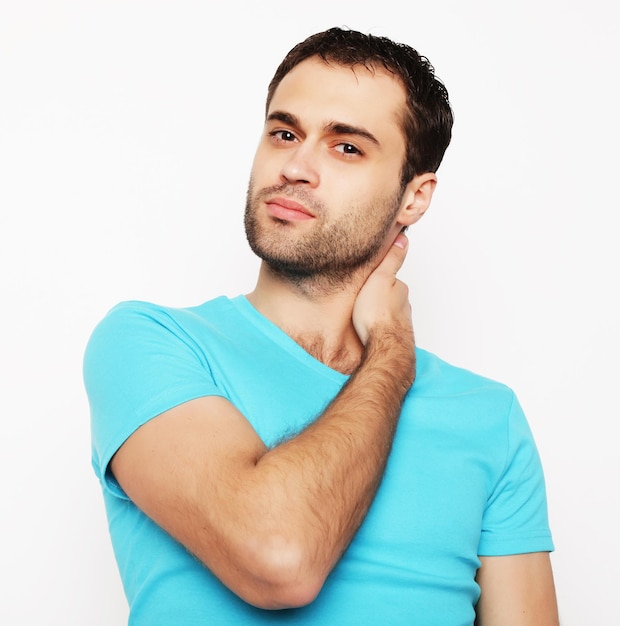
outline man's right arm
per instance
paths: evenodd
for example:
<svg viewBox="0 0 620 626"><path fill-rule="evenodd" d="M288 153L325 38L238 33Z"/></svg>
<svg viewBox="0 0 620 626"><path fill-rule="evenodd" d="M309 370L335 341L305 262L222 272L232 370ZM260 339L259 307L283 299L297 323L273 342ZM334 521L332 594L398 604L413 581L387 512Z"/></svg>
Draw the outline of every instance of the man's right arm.
<svg viewBox="0 0 620 626"><path fill-rule="evenodd" d="M202 397L169 410L140 427L120 448L111 462L114 476L134 503L204 563L222 582L246 601L261 608L301 607L314 599L363 520L382 477L405 394L413 382L415 368L413 335L407 289L395 276L405 256L404 239L401 235L359 293L352 318L365 349L361 364L322 415L299 435L272 449L267 449L245 417L231 403L220 397Z"/></svg>

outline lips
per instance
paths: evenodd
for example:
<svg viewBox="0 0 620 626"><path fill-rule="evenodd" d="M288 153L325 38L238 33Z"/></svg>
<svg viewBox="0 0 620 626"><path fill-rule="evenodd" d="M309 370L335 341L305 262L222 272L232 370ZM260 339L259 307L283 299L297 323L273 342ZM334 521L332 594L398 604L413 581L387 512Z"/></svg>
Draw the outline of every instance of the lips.
<svg viewBox="0 0 620 626"><path fill-rule="evenodd" d="M284 197L275 197L266 201L267 210L270 215L275 218L288 221L303 221L313 219L315 216L304 206L294 201Z"/></svg>

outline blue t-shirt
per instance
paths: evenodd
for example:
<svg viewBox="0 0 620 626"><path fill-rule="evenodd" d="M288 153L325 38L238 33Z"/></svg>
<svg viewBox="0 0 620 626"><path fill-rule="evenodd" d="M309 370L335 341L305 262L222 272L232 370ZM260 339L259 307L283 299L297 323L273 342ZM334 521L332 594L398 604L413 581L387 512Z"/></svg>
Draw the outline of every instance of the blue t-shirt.
<svg viewBox="0 0 620 626"><path fill-rule="evenodd" d="M480 557L553 550L548 523L543 472L531 433L514 393L503 385L448 364L428 352L417 348L417 380L405 399L392 450L380 488L364 522L315 601L305 608L274 611L261 610L247 604L222 585L203 565L147 517L129 500L108 470L112 455L140 425L174 406L198 397L215 395L227 398L244 414L268 447L297 432L319 416L348 378L317 361L241 296L231 299L221 297L194 308L174 309L138 302L121 303L102 320L92 334L85 355L84 376L91 409L92 464L102 486L113 546L130 608L130 624L156 626L293 623L298 624L472 626L480 590L474 580Z"/></svg>

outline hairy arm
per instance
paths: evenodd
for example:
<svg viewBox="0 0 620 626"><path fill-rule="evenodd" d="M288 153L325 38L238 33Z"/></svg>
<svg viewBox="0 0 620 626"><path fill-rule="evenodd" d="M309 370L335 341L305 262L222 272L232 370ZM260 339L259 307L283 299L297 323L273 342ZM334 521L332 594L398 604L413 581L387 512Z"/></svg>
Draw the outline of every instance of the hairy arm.
<svg viewBox="0 0 620 626"><path fill-rule="evenodd" d="M557 603L549 554L544 552L517 555L488 557L481 557L481 566L476 577L481 590L481 595L476 610L476 626L559 626Z"/></svg>
<svg viewBox="0 0 620 626"><path fill-rule="evenodd" d="M138 429L123 445L112 459L112 471L122 487L137 506L199 558L223 583L249 603L268 609L299 606L312 602L361 523L380 484L404 397L413 381L415 368L413 335L407 289L395 276L406 254L405 238L401 235L359 293L352 318L365 350L360 366L321 416L298 436L272 449L267 449L246 419L225 398L203 397L169 410Z"/></svg>

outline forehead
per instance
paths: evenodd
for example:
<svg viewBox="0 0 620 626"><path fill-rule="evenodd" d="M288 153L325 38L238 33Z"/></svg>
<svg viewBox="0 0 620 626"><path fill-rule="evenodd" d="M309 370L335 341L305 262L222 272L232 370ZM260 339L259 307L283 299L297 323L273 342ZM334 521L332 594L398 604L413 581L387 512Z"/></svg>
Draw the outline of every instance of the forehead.
<svg viewBox="0 0 620 626"><path fill-rule="evenodd" d="M399 79L383 68L367 68L360 65L349 67L327 63L317 57L310 57L294 67L282 80L275 91L268 112L283 111L292 113L307 123L322 123L335 121L368 128L372 133L380 136L398 134L403 141L401 127L406 101L405 89Z"/></svg>

